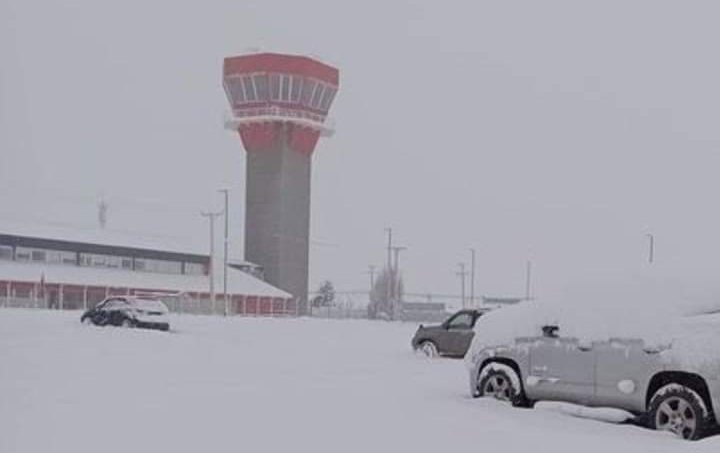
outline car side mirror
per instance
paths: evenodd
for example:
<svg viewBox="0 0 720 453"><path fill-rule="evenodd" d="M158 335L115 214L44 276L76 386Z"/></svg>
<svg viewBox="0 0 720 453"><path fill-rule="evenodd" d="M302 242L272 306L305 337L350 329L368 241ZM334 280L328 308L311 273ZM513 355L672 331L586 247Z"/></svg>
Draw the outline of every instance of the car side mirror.
<svg viewBox="0 0 720 453"><path fill-rule="evenodd" d="M558 336L559 327L555 325L546 325L542 327L542 331L543 337L550 338L558 338L559 334Z"/></svg>

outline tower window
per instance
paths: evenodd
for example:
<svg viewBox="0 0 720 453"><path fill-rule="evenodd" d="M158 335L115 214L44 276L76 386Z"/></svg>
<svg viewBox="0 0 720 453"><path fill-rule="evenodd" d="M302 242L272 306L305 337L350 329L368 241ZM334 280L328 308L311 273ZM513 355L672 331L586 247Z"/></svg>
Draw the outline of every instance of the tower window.
<svg viewBox="0 0 720 453"><path fill-rule="evenodd" d="M318 83L312 98L311 107L314 108L318 108L324 89L324 84L320 83Z"/></svg>
<svg viewBox="0 0 720 453"><path fill-rule="evenodd" d="M320 103L320 110L326 111L329 109L337 90L335 88L328 86L325 90L322 99Z"/></svg>
<svg viewBox="0 0 720 453"><path fill-rule="evenodd" d="M290 81L290 76L286 75L282 75L282 86L281 95L282 101L287 102L289 101Z"/></svg>
<svg viewBox="0 0 720 453"><path fill-rule="evenodd" d="M291 96L291 101L295 103L299 101L302 88L303 78L299 76L292 76L291 80L292 82Z"/></svg>
<svg viewBox="0 0 720 453"><path fill-rule="evenodd" d="M255 102L257 98L254 85L251 76L243 76L243 83L245 90L245 95L248 102Z"/></svg>
<svg viewBox="0 0 720 453"><path fill-rule="evenodd" d="M312 95L315 89L316 83L313 79L306 79L303 84L302 88L301 97L301 104L305 106L309 106L311 101Z"/></svg>
<svg viewBox="0 0 720 453"><path fill-rule="evenodd" d="M271 99L275 101L280 100L280 74L270 74L270 91Z"/></svg>
<svg viewBox="0 0 720 453"><path fill-rule="evenodd" d="M266 75L259 75L261 74L253 76L258 101L264 102L268 100L268 80Z"/></svg>
<svg viewBox="0 0 720 453"><path fill-rule="evenodd" d="M245 96L242 84L242 80L237 77L227 78L227 89L232 100L234 104L240 104L245 103Z"/></svg>

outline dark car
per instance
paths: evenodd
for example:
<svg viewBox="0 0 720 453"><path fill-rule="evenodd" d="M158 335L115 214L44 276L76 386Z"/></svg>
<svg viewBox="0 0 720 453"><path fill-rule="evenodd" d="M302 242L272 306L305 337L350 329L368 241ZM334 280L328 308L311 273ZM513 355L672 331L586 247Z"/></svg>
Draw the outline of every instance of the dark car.
<svg viewBox="0 0 720 453"><path fill-rule="evenodd" d="M129 296L113 296L101 302L95 307L84 312L81 318L81 322L101 326L113 326L146 328L169 331L168 308L164 303L154 299Z"/></svg>
<svg viewBox="0 0 720 453"><path fill-rule="evenodd" d="M474 336L473 328L476 322L489 309L465 309L456 313L439 325L420 325L412 340L413 349L423 353L429 357L434 357L439 355L455 357L464 357Z"/></svg>

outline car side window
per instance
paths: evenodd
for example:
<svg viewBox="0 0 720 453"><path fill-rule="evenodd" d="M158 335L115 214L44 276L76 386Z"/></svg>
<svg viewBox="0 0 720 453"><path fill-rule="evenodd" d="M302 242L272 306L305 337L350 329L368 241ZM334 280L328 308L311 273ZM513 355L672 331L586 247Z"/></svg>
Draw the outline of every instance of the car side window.
<svg viewBox="0 0 720 453"><path fill-rule="evenodd" d="M448 323L448 330L455 330L468 329L472 328L473 324L473 318L472 314L468 313L463 313L458 315L451 319Z"/></svg>

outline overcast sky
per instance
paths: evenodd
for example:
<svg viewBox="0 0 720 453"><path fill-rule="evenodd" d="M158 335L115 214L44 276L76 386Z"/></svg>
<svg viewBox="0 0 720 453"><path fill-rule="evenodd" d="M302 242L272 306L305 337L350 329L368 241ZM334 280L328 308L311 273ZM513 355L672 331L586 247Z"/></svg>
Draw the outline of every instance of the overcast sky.
<svg viewBox="0 0 720 453"><path fill-rule="evenodd" d="M222 58L253 49L315 55L341 69L341 87L330 114L336 119L337 135L321 141L314 156L312 212L311 289L327 278L343 291L368 287L367 265L384 263L385 226L393 226L398 244L409 247L402 257L407 288L414 292L459 293L458 262L469 261L469 247L478 249L477 292L496 295L523 294L525 262L532 259L534 294L554 298L564 287L603 276L636 272L646 266L647 233L656 235L656 273L713 292L717 287L720 217L717 200L720 193L720 61L717 56L719 4L713 1L431 1L344 2L333 0L207 1L203 2L74 0L69 2L0 0L0 217L16 221L94 226L97 200L103 194L110 204L109 228L166 235L185 240L189 246L206 248L207 227L198 211L221 206L217 188L232 188L233 255L242 256L244 153L238 136L221 128L226 102L221 85Z"/></svg>

